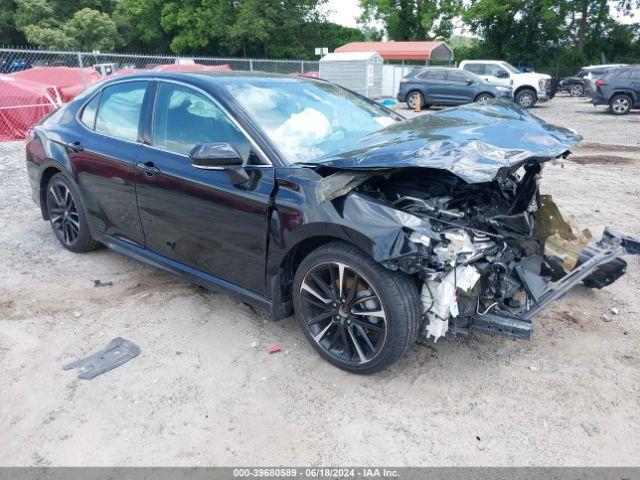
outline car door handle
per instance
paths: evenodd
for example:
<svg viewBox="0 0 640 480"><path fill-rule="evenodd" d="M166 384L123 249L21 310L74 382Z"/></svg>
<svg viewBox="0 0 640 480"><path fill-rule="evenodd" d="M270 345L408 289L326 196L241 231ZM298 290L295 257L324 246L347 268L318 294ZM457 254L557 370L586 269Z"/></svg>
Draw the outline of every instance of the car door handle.
<svg viewBox="0 0 640 480"><path fill-rule="evenodd" d="M148 176L152 176L161 173L159 168L156 167L153 162L146 162L144 163L137 163L136 166L144 171L145 175Z"/></svg>
<svg viewBox="0 0 640 480"><path fill-rule="evenodd" d="M74 142L70 142L66 143L66 147L76 153L84 151L84 147L81 145L80 141L76 141Z"/></svg>

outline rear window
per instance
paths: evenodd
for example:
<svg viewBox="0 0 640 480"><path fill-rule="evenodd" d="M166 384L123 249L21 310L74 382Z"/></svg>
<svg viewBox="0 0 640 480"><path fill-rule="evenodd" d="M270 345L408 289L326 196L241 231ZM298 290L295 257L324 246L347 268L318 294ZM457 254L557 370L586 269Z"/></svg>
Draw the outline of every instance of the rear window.
<svg viewBox="0 0 640 480"><path fill-rule="evenodd" d="M147 82L143 81L139 82L135 81L118 84L104 88L101 95L101 99L96 118L95 125L95 131L103 134L122 139L136 142L137 138L139 120Z"/></svg>
<svg viewBox="0 0 640 480"><path fill-rule="evenodd" d="M418 75L418 78L422 79L435 80L444 80L445 78L445 71L443 70L425 70Z"/></svg>
<svg viewBox="0 0 640 480"><path fill-rule="evenodd" d="M82 111L82 113L80 118L83 124L84 124L89 128L93 130L95 126L95 121L98 104L100 100L100 93L96 94L87 105L86 104Z"/></svg>

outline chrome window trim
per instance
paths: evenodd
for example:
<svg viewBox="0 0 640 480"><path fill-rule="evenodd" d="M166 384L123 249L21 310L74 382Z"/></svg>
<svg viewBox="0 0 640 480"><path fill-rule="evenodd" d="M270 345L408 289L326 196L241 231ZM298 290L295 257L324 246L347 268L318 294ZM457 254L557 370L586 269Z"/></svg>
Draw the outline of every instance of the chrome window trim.
<svg viewBox="0 0 640 480"><path fill-rule="evenodd" d="M209 93L198 87L185 82L173 79L155 78L158 83L158 89L156 89L156 94L153 100L153 109L151 119L151 136L153 140L153 126L156 109L158 92L161 82L170 83L194 90L202 94L213 102L231 122L245 137L249 142L252 148L264 163L263 165L242 165L245 166L272 167L273 163L264 152L253 138L229 111ZM143 146L182 157L189 158L189 155L179 153L156 146L151 144L143 143Z"/></svg>

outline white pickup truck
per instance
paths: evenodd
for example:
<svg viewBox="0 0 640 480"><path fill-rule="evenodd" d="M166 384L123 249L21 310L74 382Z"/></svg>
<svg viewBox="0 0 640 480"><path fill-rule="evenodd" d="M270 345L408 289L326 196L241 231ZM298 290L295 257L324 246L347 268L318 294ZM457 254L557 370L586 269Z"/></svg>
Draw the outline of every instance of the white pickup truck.
<svg viewBox="0 0 640 480"><path fill-rule="evenodd" d="M497 86L503 86L512 88L514 101L524 108L528 108L533 106L539 101L546 101L553 97L555 93L552 88L552 77L546 74L534 73L522 73L508 63L503 61L489 60L465 60L460 63L459 68L474 73L489 82Z"/></svg>

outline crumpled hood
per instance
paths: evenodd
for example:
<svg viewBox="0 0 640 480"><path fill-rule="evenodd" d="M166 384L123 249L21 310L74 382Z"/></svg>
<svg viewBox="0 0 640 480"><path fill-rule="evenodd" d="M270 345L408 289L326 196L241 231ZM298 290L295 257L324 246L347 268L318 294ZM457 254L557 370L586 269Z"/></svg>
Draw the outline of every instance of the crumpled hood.
<svg viewBox="0 0 640 480"><path fill-rule="evenodd" d="M420 167L450 171L469 184L492 181L498 176L518 168L529 161L546 161L560 156L581 141L582 137L569 129L549 124L513 103L502 100L494 100L487 103L473 103L397 123L359 139L352 150L330 154L314 161L313 163L344 169L381 169L405 167Z"/></svg>

